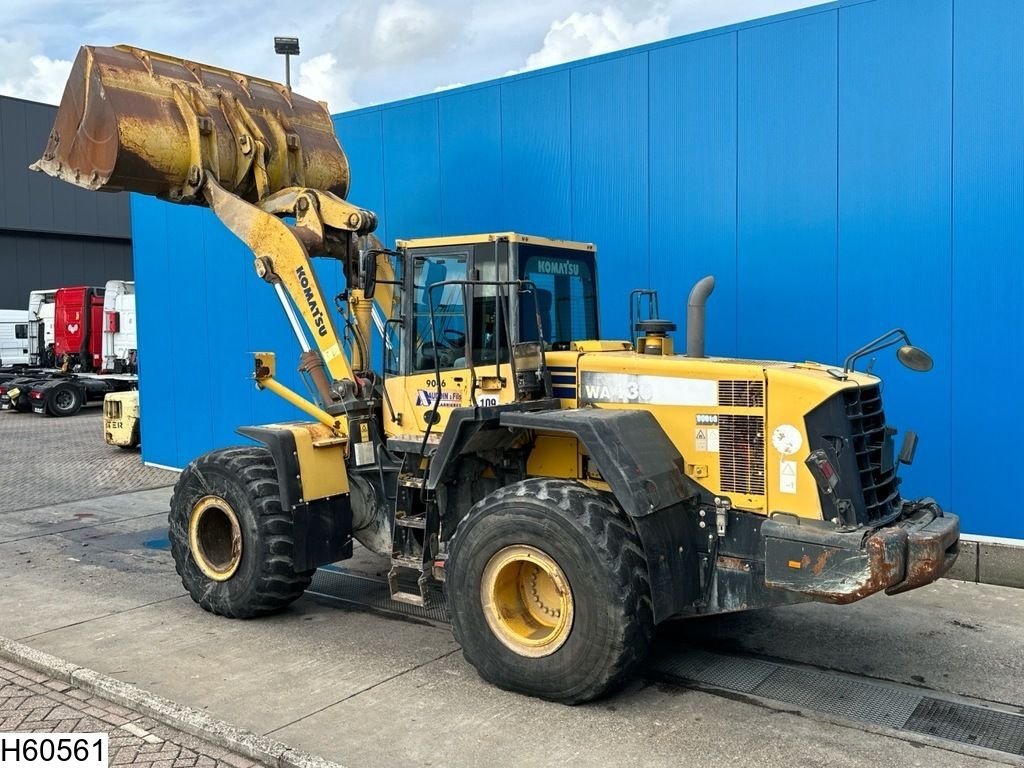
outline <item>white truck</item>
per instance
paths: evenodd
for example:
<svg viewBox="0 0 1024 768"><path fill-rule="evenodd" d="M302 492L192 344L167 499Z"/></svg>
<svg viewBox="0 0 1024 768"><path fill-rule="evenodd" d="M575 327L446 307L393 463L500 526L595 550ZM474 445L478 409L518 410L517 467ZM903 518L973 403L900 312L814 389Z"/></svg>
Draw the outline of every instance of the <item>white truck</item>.
<svg viewBox="0 0 1024 768"><path fill-rule="evenodd" d="M30 291L28 309L28 339L29 359L27 363L34 366L53 367L55 363L52 351L55 338L54 326L57 289L42 289Z"/></svg>
<svg viewBox="0 0 1024 768"><path fill-rule="evenodd" d="M112 280L106 283L103 304L102 370L106 372L121 373L137 373L137 345L134 281Z"/></svg>
<svg viewBox="0 0 1024 768"><path fill-rule="evenodd" d="M27 366L30 361L29 316L25 310L0 309L0 366Z"/></svg>

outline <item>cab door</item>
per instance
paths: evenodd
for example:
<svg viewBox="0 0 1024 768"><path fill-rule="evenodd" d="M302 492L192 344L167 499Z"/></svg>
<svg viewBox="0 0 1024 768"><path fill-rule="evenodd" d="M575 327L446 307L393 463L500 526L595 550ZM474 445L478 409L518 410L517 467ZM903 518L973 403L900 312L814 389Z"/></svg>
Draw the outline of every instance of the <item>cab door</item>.
<svg viewBox="0 0 1024 768"><path fill-rule="evenodd" d="M389 436L421 435L428 429L437 436L443 432L454 409L477 405L496 405L514 400L514 387L509 364L508 303L493 282L506 278L507 269L498 269L496 251L489 247L474 259L474 245L449 248L432 248L409 252L405 282L406 296L399 351L386 363L387 375L385 386L395 414L385 409L385 430Z"/></svg>

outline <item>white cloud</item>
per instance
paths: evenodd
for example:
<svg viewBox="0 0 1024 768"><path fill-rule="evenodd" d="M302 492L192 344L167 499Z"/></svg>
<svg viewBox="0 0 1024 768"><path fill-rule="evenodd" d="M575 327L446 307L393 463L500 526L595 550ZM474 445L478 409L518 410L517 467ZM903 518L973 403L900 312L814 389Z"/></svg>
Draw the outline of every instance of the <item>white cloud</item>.
<svg viewBox="0 0 1024 768"><path fill-rule="evenodd" d="M457 88L462 87L466 84L462 82L457 82L448 84L437 86L431 91L435 93Z"/></svg>
<svg viewBox="0 0 1024 768"><path fill-rule="evenodd" d="M606 7L599 13L583 13L576 11L563 19L554 21L546 34L541 48L528 56L525 66L508 74L540 68L651 42L668 36L669 17L660 12L632 23L616 8Z"/></svg>
<svg viewBox="0 0 1024 768"><path fill-rule="evenodd" d="M310 98L327 102L330 112L335 113L351 109L358 106L352 95L352 89L355 78L354 70L337 67L337 60L333 53L324 53L301 62L298 69L298 78L294 87L296 92Z"/></svg>
<svg viewBox="0 0 1024 768"><path fill-rule="evenodd" d="M30 100L53 104L59 103L72 65L72 61L61 59L52 59L35 51L26 44L0 38L0 61L4 62L3 72L0 76L0 93Z"/></svg>
<svg viewBox="0 0 1024 768"><path fill-rule="evenodd" d="M379 7L370 37L372 54L378 61L399 62L433 58L450 48L458 32L453 20L415 0L394 0Z"/></svg>

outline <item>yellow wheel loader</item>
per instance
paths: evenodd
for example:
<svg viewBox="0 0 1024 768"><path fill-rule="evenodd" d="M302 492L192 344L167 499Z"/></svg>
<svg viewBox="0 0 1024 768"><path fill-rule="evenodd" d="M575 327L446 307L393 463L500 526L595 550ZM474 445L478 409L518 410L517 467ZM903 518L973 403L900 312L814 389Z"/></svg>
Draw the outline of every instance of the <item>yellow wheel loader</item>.
<svg viewBox="0 0 1024 768"><path fill-rule="evenodd" d="M912 459L917 438L910 432L898 452L884 416L879 379L854 370L858 358L894 344L909 367L926 371L932 361L898 329L852 353L842 366L707 357L704 350L704 308L715 282L705 277L689 294L685 354L674 352L674 324L659 317L652 291L631 295L631 340L601 339L597 263L593 245L508 232L402 241L389 250L374 239L375 214L346 201L350 171L325 107L276 83L125 46L80 50L39 169L90 189L131 190L208 208L253 251L255 272L275 290L302 350L298 364L317 396L310 400L280 384L272 351L254 355L254 383L294 403L310 420L239 428L255 444L213 451L192 461L176 484L170 517L171 549L185 588L204 609L229 617L252 617L281 610L303 593L316 567L351 557L354 540L389 560L392 598L421 605L444 601L466 658L486 680L508 689L567 703L585 702L615 687L645 657L655 626L667 619L814 601L848 603L881 591L897 594L937 580L957 558L960 524L934 501L902 499L897 469ZM334 314L318 282L312 258L340 259L348 283ZM375 337L384 355L381 370L370 370Z"/></svg>

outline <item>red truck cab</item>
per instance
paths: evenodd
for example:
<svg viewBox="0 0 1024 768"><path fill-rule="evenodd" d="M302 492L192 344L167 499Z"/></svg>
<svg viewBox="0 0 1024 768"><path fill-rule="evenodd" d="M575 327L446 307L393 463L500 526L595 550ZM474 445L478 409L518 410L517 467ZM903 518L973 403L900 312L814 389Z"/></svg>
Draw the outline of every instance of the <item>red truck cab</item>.
<svg viewBox="0 0 1024 768"><path fill-rule="evenodd" d="M98 371L102 366L103 298L105 290L101 287L77 286L57 289L55 299L54 334L54 350L57 364L61 365L65 355L71 366L80 365L82 371Z"/></svg>

